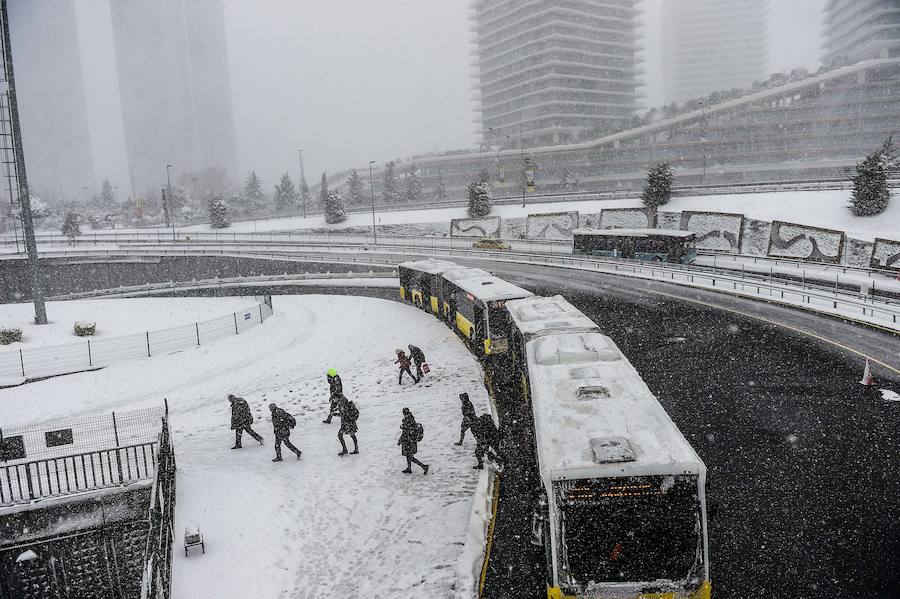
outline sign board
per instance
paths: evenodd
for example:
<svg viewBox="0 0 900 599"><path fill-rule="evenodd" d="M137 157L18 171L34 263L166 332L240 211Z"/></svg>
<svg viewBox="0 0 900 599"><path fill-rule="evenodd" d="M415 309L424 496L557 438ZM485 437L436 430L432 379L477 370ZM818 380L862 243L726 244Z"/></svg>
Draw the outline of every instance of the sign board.
<svg viewBox="0 0 900 599"><path fill-rule="evenodd" d="M742 214L693 211L682 211L680 221L680 229L696 233L696 248L701 249L724 251L738 253L740 249L744 218Z"/></svg>
<svg viewBox="0 0 900 599"><path fill-rule="evenodd" d="M526 232L526 238L531 239L558 240L571 240L573 236L573 230L579 228L579 213L575 211L538 214L531 214L527 215Z"/></svg>
<svg viewBox="0 0 900 599"><path fill-rule="evenodd" d="M870 266L871 268L886 269L890 269L900 271L900 241L896 241L884 239L876 238L874 244Z"/></svg>
<svg viewBox="0 0 900 599"><path fill-rule="evenodd" d="M450 237L466 237L483 238L487 237L500 238L501 221L500 217L473 218L452 219L450 226Z"/></svg>
<svg viewBox="0 0 900 599"><path fill-rule="evenodd" d="M768 252L769 257L782 257L815 262L840 263L844 240L844 232L779 221L773 221L771 225Z"/></svg>

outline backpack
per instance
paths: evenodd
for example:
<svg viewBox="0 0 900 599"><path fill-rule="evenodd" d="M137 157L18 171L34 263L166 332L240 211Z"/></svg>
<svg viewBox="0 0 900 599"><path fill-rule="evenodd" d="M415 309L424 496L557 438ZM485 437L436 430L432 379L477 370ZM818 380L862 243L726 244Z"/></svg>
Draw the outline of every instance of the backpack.
<svg viewBox="0 0 900 599"><path fill-rule="evenodd" d="M417 422L415 431L416 435L416 442L420 442L423 440L424 436L424 428L422 424Z"/></svg>
<svg viewBox="0 0 900 599"><path fill-rule="evenodd" d="M349 417L348 419L354 422L358 419L359 413L358 408L356 407L354 402L348 400L347 412Z"/></svg>
<svg viewBox="0 0 900 599"><path fill-rule="evenodd" d="M296 425L296 421L294 417L290 414L286 414L286 421L289 427L293 429Z"/></svg>

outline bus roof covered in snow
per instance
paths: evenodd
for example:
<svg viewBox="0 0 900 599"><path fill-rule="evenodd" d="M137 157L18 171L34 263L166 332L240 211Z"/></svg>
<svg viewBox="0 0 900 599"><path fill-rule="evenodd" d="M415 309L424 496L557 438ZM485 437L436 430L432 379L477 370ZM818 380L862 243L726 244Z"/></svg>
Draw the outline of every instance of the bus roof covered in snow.
<svg viewBox="0 0 900 599"><path fill-rule="evenodd" d="M513 321L518 329L527 341L537 336L561 332L600 332L599 327L589 318L560 295L549 297L534 296L522 299L510 300L506 305Z"/></svg>
<svg viewBox="0 0 900 599"><path fill-rule="evenodd" d="M663 474L699 474L704 467L700 459L627 359L608 336L595 332L558 334L539 337L526 344L527 359L541 476L545 483L575 479Z"/></svg>
<svg viewBox="0 0 900 599"><path fill-rule="evenodd" d="M457 287L476 298L486 302L522 298L532 296L531 292L517 286L492 275L488 274L471 277L449 278Z"/></svg>
<svg viewBox="0 0 900 599"><path fill-rule="evenodd" d="M695 236L695 232L669 229L637 228L631 229L602 229L581 228L573 230L573 235L588 235L612 237L637 237L641 238L664 237L687 239Z"/></svg>
<svg viewBox="0 0 900 599"><path fill-rule="evenodd" d="M447 261L429 258L423 260L403 262L398 265L400 267L417 270L431 274L438 274L453 268L460 268L457 264Z"/></svg>

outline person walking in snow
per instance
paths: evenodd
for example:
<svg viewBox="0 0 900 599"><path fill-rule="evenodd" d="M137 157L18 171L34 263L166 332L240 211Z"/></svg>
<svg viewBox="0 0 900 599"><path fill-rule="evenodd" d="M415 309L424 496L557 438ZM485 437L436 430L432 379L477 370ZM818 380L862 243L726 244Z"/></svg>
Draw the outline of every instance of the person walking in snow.
<svg viewBox="0 0 900 599"><path fill-rule="evenodd" d="M357 408L353 402L341 394L338 399L338 412L341 422L340 428L337 436L342 446L342 450L338 455L343 457L348 454L347 448L343 436L348 433L354 444L354 450L349 454L359 454L356 434L358 430L357 423L359 412Z"/></svg>
<svg viewBox="0 0 900 599"><path fill-rule="evenodd" d="M423 474L428 474L429 466L423 463L414 457L417 452L417 443L422 440L424 432L423 427L416 422L409 408L404 407L402 411L403 415L403 419L401 425L401 435L397 443L401 448L401 454L406 457L407 463L407 468L401 472L406 473L412 473L412 463L418 464L423 470Z"/></svg>
<svg viewBox="0 0 900 599"><path fill-rule="evenodd" d="M411 344L408 345L409 352L409 356L415 365L417 370L416 371L417 377L421 380L423 377L422 365L426 362L425 356L421 349Z"/></svg>
<svg viewBox="0 0 900 599"><path fill-rule="evenodd" d="M420 379L412 373L410 369L411 363L408 357L403 350L399 348L395 350L397 357L395 364L399 364L400 373L399 374L398 384L402 384L402 377L404 373L408 373L410 377L414 380L414 384L418 384Z"/></svg>
<svg viewBox="0 0 900 599"><path fill-rule="evenodd" d="M241 437L244 430L262 445L264 440L259 434L252 430L251 425L254 420L247 402L242 398L229 393L228 398L231 405L231 429L235 431L235 443L232 449L237 449L242 447Z"/></svg>
<svg viewBox="0 0 900 599"><path fill-rule="evenodd" d="M461 402L462 420L460 427L460 436L459 441L454 444L460 447L463 443L464 437L466 430L471 428L477 417L474 407L467 393L460 393L459 396Z"/></svg>
<svg viewBox="0 0 900 599"><path fill-rule="evenodd" d="M275 403L270 403L269 407L272 417L273 428L275 439L275 447L276 457L271 461L276 462L282 461L281 450L281 445L283 442L285 446L296 454L298 461L301 457L301 450L297 449L290 441L290 430L296 426L295 418L281 408L277 407Z"/></svg>
<svg viewBox="0 0 900 599"><path fill-rule="evenodd" d="M342 381L335 368L330 368L327 372L327 378L329 385L330 402L329 413L323 423L330 424L332 420L333 416L337 414L337 398L342 395Z"/></svg>
<svg viewBox="0 0 900 599"><path fill-rule="evenodd" d="M503 457L499 450L501 435L490 415L486 413L474 420L471 425L472 433L476 440L476 444L475 455L477 462L473 467L475 469L483 469L483 459L485 454L501 468L505 462ZM493 452L489 451L493 448Z"/></svg>

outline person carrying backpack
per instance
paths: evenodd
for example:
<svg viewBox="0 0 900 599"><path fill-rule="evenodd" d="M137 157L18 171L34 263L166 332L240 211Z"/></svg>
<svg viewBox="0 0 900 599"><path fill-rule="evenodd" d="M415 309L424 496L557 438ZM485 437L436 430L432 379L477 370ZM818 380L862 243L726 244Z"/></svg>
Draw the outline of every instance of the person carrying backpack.
<svg viewBox="0 0 900 599"><path fill-rule="evenodd" d="M270 403L269 407L272 417L273 428L275 439L275 447L276 457L271 461L276 462L282 461L281 448L282 442L289 449L294 452L299 460L302 452L291 443L289 438L291 429L295 427L296 421L293 417L274 403Z"/></svg>
<svg viewBox="0 0 900 599"><path fill-rule="evenodd" d="M264 440L259 434L252 430L253 417L246 401L242 398L229 393L228 398L231 405L231 429L235 431L235 443L232 449L237 449L242 447L241 437L244 430L262 445Z"/></svg>
<svg viewBox="0 0 900 599"><path fill-rule="evenodd" d="M327 424L331 423L333 416L338 413L337 398L342 395L342 381L335 368L330 368L327 372L327 378L329 385L329 399L330 403L329 412L327 418L322 422Z"/></svg>
<svg viewBox="0 0 900 599"><path fill-rule="evenodd" d="M416 367L417 376L420 380L424 377L422 366L426 361L423 351L417 347L409 343L408 347L409 351L409 355Z"/></svg>
<svg viewBox="0 0 900 599"><path fill-rule="evenodd" d="M344 434L348 434L353 441L354 449L350 454L359 454L356 432L358 431L357 422L359 415L358 409L353 402L341 394L338 399L338 413L341 420L341 425L337 436L342 446L342 450L338 455L343 457L348 454L347 448L343 436Z"/></svg>
<svg viewBox="0 0 900 599"><path fill-rule="evenodd" d="M406 473L412 473L411 467L412 463L418 464L423 470L423 474L428 474L429 466L423 463L414 457L417 452L417 443L422 440L424 433L422 425L416 422L409 408L402 408L403 418L401 425L401 435L397 443L401 448L401 454L405 456L407 461L407 468L401 472Z"/></svg>
<svg viewBox="0 0 900 599"><path fill-rule="evenodd" d="M397 348L395 351L397 358L394 364L399 364L400 373L399 374L398 384L402 384L402 377L405 372L414 380L414 384L418 384L420 379L413 374L410 369L411 363L409 358L402 349Z"/></svg>
<svg viewBox="0 0 900 599"><path fill-rule="evenodd" d="M460 446L463 444L464 435L467 429L471 428L477 417L475 409L467 393L460 393L459 396L461 402L462 420L460 427L460 436L459 441L454 444Z"/></svg>
<svg viewBox="0 0 900 599"><path fill-rule="evenodd" d="M505 461L499 450L501 435L490 415L486 413L477 418L471 425L471 429L476 441L475 455L477 462L473 467L475 469L483 469L483 459L486 453L488 458L496 462L501 469ZM493 448L493 452L489 451Z"/></svg>

